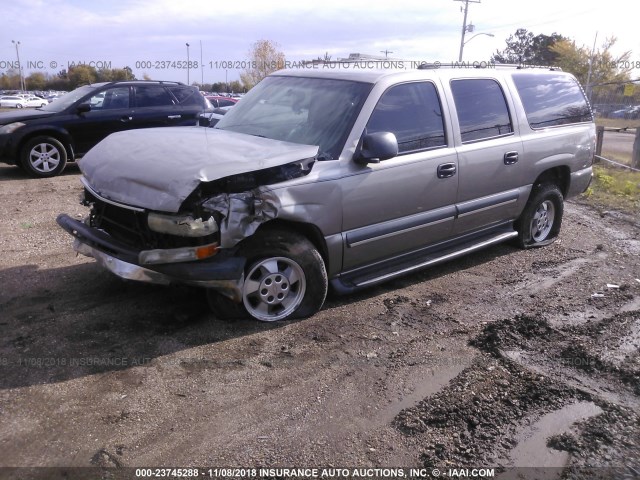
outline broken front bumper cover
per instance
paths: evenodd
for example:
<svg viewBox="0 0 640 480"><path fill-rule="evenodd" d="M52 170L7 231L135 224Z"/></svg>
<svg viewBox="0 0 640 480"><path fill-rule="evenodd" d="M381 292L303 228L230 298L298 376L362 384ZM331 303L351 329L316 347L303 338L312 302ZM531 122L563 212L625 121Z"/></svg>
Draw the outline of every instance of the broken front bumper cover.
<svg viewBox="0 0 640 480"><path fill-rule="evenodd" d="M237 302L241 301L241 291L244 279L245 258L231 256L222 251L210 259L177 263L157 264L141 266L138 261L140 251L130 247L114 239L105 232L90 227L84 223L76 220L65 214L57 216L57 222L61 227L75 238L74 250L86 256L92 257L102 266L123 279L167 285L173 283L179 283L215 289L224 295Z"/></svg>

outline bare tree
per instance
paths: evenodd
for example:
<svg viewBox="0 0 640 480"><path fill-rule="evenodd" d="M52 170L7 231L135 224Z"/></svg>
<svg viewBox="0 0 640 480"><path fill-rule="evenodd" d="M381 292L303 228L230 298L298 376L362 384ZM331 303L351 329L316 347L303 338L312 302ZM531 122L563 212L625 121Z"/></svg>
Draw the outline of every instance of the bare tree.
<svg viewBox="0 0 640 480"><path fill-rule="evenodd" d="M262 39L254 43L248 53L248 66L240 76L244 88L248 90L254 86L260 81L271 73L284 68L285 62L285 56L283 52L279 50L279 45L269 40Z"/></svg>

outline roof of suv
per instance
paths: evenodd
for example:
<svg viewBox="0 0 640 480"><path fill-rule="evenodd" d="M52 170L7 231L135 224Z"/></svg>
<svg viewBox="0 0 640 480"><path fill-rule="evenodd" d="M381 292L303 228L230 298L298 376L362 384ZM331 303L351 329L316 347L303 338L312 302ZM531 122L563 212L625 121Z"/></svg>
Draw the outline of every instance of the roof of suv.
<svg viewBox="0 0 640 480"><path fill-rule="evenodd" d="M377 83L383 79L413 80L435 78L478 77L488 77L501 78L515 73L552 74L571 75L566 72L548 67L520 68L510 65L498 65L482 68L459 66L442 66L442 68L408 69L374 69L356 66L350 63L335 64L317 65L308 68L288 69L279 71L272 74L274 76L289 76L313 78L320 78L355 81L369 83Z"/></svg>

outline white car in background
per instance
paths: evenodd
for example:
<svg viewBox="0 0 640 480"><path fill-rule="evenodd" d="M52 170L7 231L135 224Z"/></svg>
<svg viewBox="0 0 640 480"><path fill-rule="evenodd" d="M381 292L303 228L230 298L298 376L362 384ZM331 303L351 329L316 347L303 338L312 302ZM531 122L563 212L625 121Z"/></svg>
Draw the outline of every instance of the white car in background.
<svg viewBox="0 0 640 480"><path fill-rule="evenodd" d="M2 96L0 99L0 107L21 108L26 107L26 101L23 97L17 96Z"/></svg>
<svg viewBox="0 0 640 480"><path fill-rule="evenodd" d="M45 99L35 96L31 96L25 99L25 105L23 106L30 107L42 107L46 105L48 105L48 101Z"/></svg>

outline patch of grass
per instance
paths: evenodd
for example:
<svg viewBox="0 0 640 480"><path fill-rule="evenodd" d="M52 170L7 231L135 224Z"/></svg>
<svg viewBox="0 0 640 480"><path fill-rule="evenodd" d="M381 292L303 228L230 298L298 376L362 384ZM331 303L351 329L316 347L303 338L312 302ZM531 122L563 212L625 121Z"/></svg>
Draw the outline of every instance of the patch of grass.
<svg viewBox="0 0 640 480"><path fill-rule="evenodd" d="M631 165L632 159L632 152L626 152L614 151L607 149L603 147L602 151L601 156L610 160L616 161L627 165Z"/></svg>
<svg viewBox="0 0 640 480"><path fill-rule="evenodd" d="M594 168L594 178L592 184L581 197L591 203L609 208L628 212L633 215L638 215L640 212L640 172L633 172L625 169L611 168L605 166L597 165Z"/></svg>

